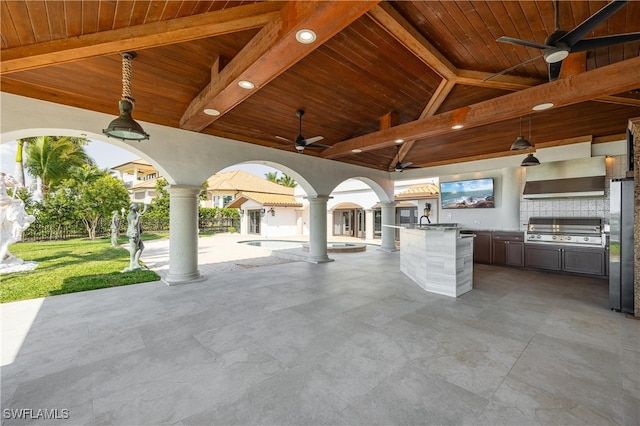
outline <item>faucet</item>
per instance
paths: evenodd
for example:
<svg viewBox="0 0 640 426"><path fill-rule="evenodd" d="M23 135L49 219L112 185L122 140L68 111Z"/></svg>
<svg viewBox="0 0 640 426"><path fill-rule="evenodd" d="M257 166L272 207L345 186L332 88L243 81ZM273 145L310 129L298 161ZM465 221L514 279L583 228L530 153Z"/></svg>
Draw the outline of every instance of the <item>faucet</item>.
<svg viewBox="0 0 640 426"><path fill-rule="evenodd" d="M425 203L425 207L423 211L423 216L420 217L419 221L419 225L420 229L422 226L422 222L423 218L426 218L427 219L427 223L430 224L431 223L429 217L430 212L431 208L431 204L429 203Z"/></svg>

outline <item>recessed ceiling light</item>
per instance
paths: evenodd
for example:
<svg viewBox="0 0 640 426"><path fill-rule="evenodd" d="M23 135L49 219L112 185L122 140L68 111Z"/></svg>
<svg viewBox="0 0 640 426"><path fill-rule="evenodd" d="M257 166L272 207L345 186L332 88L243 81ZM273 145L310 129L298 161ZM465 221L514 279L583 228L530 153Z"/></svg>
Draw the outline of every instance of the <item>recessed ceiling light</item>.
<svg viewBox="0 0 640 426"><path fill-rule="evenodd" d="M552 103L543 103L541 104L535 105L532 109L536 111L540 111L548 109L553 107L555 105Z"/></svg>
<svg viewBox="0 0 640 426"><path fill-rule="evenodd" d="M308 44L313 43L316 39L316 34L312 30L306 29L300 29L296 34L296 40L303 44Z"/></svg>
<svg viewBox="0 0 640 426"><path fill-rule="evenodd" d="M400 144L404 142L404 139L397 139L394 141L396 144Z"/></svg>
<svg viewBox="0 0 640 426"><path fill-rule="evenodd" d="M363 151L360 149L352 149L352 151L350 152L355 153L360 153Z"/></svg>
<svg viewBox="0 0 640 426"><path fill-rule="evenodd" d="M453 126L452 125L451 129L456 130L462 129L465 126L461 124L457 124Z"/></svg>
<svg viewBox="0 0 640 426"><path fill-rule="evenodd" d="M240 80L238 83L239 86L245 89L254 89L255 87L254 83L250 82L252 81L244 80Z"/></svg>
<svg viewBox="0 0 640 426"><path fill-rule="evenodd" d="M218 116L221 114L219 110L213 109L208 108L203 110L204 113L211 116Z"/></svg>

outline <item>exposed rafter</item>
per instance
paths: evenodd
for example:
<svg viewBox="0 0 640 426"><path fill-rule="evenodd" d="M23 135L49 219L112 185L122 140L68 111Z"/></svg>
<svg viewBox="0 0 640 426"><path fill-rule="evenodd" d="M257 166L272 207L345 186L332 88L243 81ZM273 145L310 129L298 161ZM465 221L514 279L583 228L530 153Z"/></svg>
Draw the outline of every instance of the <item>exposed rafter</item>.
<svg viewBox="0 0 640 426"><path fill-rule="evenodd" d="M237 83L241 80L251 81L257 90L287 70L326 41L357 19L378 3L379 0L352 2L331 2L315 1L290 1L285 4L277 17L268 23L219 74L217 79L210 82L192 102L184 113L180 123L181 127L188 130L200 131L252 94L252 91L240 88ZM310 44L301 44L296 39L296 32L305 28L313 29L316 33L317 40ZM217 116L207 115L202 111L206 108L213 108L221 113Z"/></svg>
<svg viewBox="0 0 640 426"><path fill-rule="evenodd" d="M364 151L383 148L394 145L394 140L400 137L414 139L429 137L452 132L451 125L462 124L468 129L530 114L532 106L544 102L552 102L557 107L566 106L633 89L638 85L638 69L640 69L640 56L632 59L610 65L563 79L533 87L441 114L422 120L418 120L389 129L365 135L338 143L321 153L324 158L337 158L346 155L354 149L360 149Z"/></svg>
<svg viewBox="0 0 640 426"><path fill-rule="evenodd" d="M442 77L447 79L451 79L455 77L457 73L456 67L427 40L410 24L388 3L382 3L371 10L369 14L373 19L410 51L412 52L426 64Z"/></svg>
<svg viewBox="0 0 640 426"><path fill-rule="evenodd" d="M210 37L262 27L276 17L281 6L278 2L261 2L197 15L106 31L19 47L2 50L2 60L0 64L0 74L16 72L93 57L113 54L125 51L143 49Z"/></svg>

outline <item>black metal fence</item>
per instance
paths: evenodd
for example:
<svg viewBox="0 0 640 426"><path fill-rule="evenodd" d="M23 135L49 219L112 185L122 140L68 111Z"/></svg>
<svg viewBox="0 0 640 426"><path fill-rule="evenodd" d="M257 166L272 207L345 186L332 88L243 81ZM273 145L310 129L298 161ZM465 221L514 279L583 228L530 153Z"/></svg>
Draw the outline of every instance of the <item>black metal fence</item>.
<svg viewBox="0 0 640 426"><path fill-rule="evenodd" d="M63 240L73 238L87 238L89 235L82 220L78 220L55 224L43 223L36 217L36 221L31 224L23 233L22 241L34 241ZM240 230L240 219L225 217L220 218L201 220L199 224L199 228L201 232L212 232L216 233L237 232ZM145 233L160 232L169 232L169 220L163 219L147 218L143 217L141 221ZM99 222L96 228L96 237L110 236L111 218L102 218ZM127 228L126 221L122 221L120 228L120 235L124 234Z"/></svg>

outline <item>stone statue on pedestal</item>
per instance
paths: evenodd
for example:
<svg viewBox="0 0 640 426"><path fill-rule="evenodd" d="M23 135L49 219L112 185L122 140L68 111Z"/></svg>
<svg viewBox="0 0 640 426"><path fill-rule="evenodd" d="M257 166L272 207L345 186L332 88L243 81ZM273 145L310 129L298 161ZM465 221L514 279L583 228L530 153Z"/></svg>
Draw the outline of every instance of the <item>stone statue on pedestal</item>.
<svg viewBox="0 0 640 426"><path fill-rule="evenodd" d="M118 245L118 241L119 231L121 220L119 213L116 209L112 213L112 220L110 229L111 231L111 243L112 247L117 247Z"/></svg>
<svg viewBox="0 0 640 426"><path fill-rule="evenodd" d="M140 264L139 260L144 247L141 236L143 231L140 219L146 212L146 205L143 211L139 213L140 206L136 203L131 205L129 214L127 216L127 221L128 225L126 234L129 238L130 263L129 267L124 269L122 272L135 271L133 270L147 269L142 265Z"/></svg>
<svg viewBox="0 0 640 426"><path fill-rule="evenodd" d="M30 262L26 263L12 254L9 250L10 245L21 240L23 232L35 221L35 217L26 213L24 201L16 197L16 192L21 186L13 177L0 172L0 273L4 273L31 270L37 266L37 262ZM7 188L13 188L13 197L7 194Z"/></svg>

